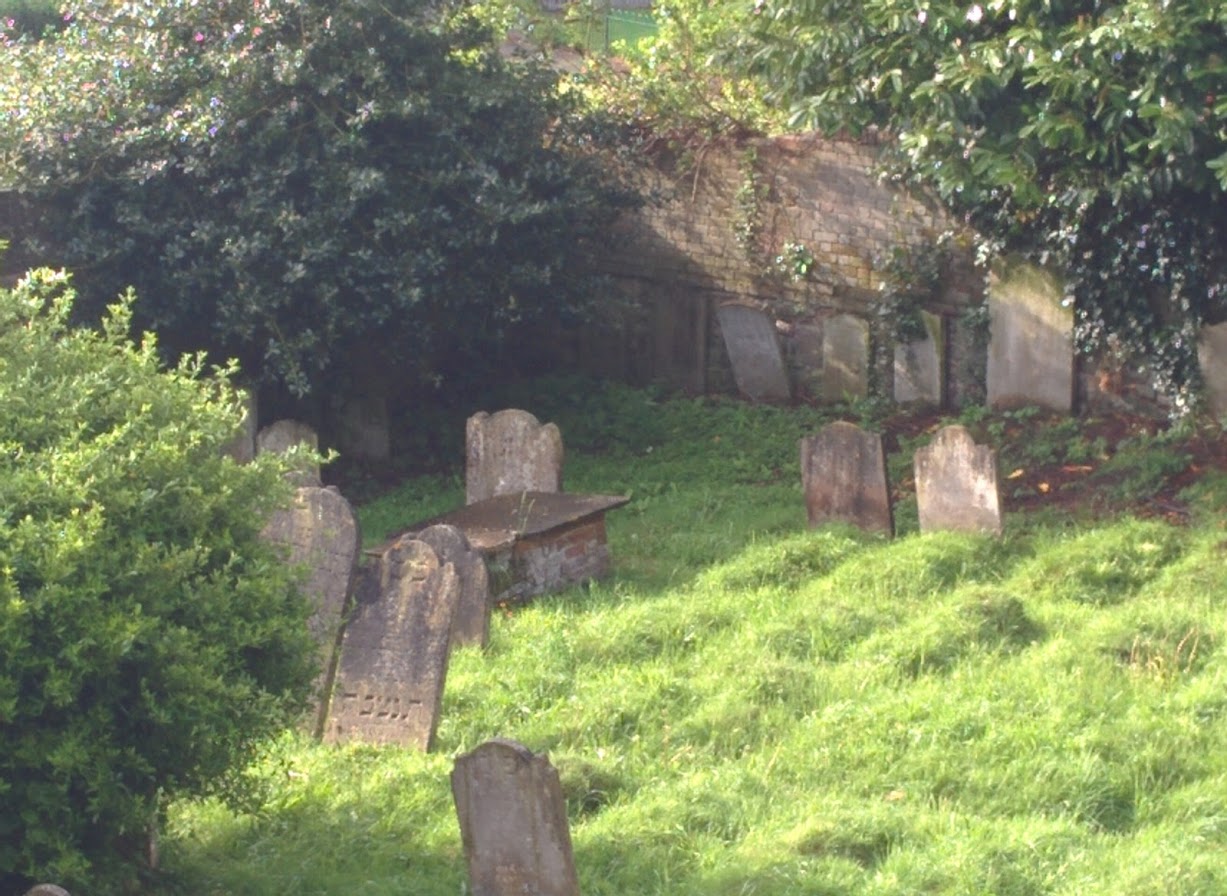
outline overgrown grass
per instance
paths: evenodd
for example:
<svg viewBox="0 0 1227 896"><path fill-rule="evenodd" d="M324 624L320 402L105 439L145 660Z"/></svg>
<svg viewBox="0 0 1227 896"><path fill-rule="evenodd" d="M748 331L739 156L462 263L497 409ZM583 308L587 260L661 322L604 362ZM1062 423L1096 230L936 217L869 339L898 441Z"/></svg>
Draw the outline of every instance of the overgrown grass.
<svg viewBox="0 0 1227 896"><path fill-rule="evenodd" d="M1220 522L1227 486L1213 479L1196 494L1203 512L1186 528L1128 518L1081 524L1011 520L1004 539L908 532L891 541L840 527L805 530L795 440L821 423L820 414L619 392L590 434L557 407L536 411L564 425L568 489L633 495L632 504L608 518L616 574L608 580L497 614L488 651L462 650L452 657L436 754L372 747L324 748L288 734L258 772L269 799L257 813L237 814L212 803L174 805L163 842L168 893L221 894L464 893L465 871L448 779L452 758L492 737L510 737L549 755L563 780L582 893L599 894L992 894L1165 895L1227 891L1227 661L1227 539ZM459 500L455 477L415 484L360 511L371 538Z"/></svg>

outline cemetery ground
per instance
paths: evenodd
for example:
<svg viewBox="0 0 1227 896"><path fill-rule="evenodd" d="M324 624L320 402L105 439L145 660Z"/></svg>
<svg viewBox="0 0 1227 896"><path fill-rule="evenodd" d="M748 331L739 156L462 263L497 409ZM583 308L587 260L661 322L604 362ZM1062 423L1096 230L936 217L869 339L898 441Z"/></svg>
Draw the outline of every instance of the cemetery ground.
<svg viewBox="0 0 1227 896"><path fill-rule="evenodd" d="M937 416L860 419L885 431L897 533L893 540L841 527L806 529L796 442L833 418L830 409L756 407L728 401L660 398L622 388L565 384L508 402L560 424L566 445L565 489L632 496L632 503L607 517L615 573L605 581L495 611L488 650L460 649L451 658L435 752L358 745L324 746L287 734L247 776L262 805L245 812L210 802L173 805L162 839L163 871L150 891L169 894L447 894L466 893L465 864L448 779L454 758L493 737L511 738L548 756L563 780L581 893L596 894L1079 894L1195 894L1227 890L1227 545L1227 468L1221 436L1194 428L1177 434L1126 416L1075 421L1030 410L962 415L977 438L999 446L1005 535L919 534L909 480L912 451L936 432ZM463 503L458 471L412 477L387 492L375 476L351 473L341 487L358 493L365 541Z"/></svg>

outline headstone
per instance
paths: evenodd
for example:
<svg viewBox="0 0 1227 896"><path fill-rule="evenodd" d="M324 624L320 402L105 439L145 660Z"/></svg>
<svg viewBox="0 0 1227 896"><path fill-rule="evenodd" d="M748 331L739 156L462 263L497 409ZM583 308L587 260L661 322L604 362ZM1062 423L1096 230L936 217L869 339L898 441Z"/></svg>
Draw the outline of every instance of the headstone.
<svg viewBox="0 0 1227 896"><path fill-rule="evenodd" d="M259 430L256 440L256 448L259 453L267 452L285 454L300 446L307 449L313 454L318 450L318 437L314 429L307 424L298 421L283 419ZM289 476L290 481L299 486L319 486L321 483L318 463L313 458L309 460L304 459L300 468Z"/></svg>
<svg viewBox="0 0 1227 896"><path fill-rule="evenodd" d="M562 490L563 445L560 431L554 423L542 425L532 413L516 409L505 409L492 414L480 412L469 418L466 425L466 504L472 504L495 496L526 491L558 492Z"/></svg>
<svg viewBox="0 0 1227 896"><path fill-rule="evenodd" d="M791 397L790 384L772 320L761 310L753 306L737 303L726 303L717 307L717 316L738 389L744 395L754 401L788 401Z"/></svg>
<svg viewBox="0 0 1227 896"><path fill-rule="evenodd" d="M450 630L460 586L454 566L440 563L436 553L425 543L405 537L385 554L381 570L381 591L375 603L356 605L354 617L345 628L332 700L323 737L329 743L361 742L410 746L427 751L433 747L448 664Z"/></svg>
<svg viewBox="0 0 1227 896"><path fill-rule="evenodd" d="M987 383L988 403L994 407L1011 407L1037 405L1065 413L1072 410L1074 387L1073 309L1064 305L1064 285L1054 273L1017 257L1000 261L993 269L988 291L990 337L987 361Z"/></svg>
<svg viewBox="0 0 1227 896"><path fill-rule="evenodd" d="M233 439L222 448L222 453L230 457L240 464L250 463L254 458L256 450L257 404L255 395L249 391L242 391L244 414L240 429Z"/></svg>
<svg viewBox="0 0 1227 896"><path fill-rule="evenodd" d="M39 884L27 891L25 896L70 896L69 892L60 886L52 884Z"/></svg>
<svg viewBox="0 0 1227 896"><path fill-rule="evenodd" d="M820 321L815 323L799 323L794 326L792 336L792 359L799 388L808 396L815 397L822 395L822 381L823 359L822 355L823 329Z"/></svg>
<svg viewBox="0 0 1227 896"><path fill-rule="evenodd" d="M915 403L937 405L941 404L943 395L943 359L945 352L941 316L921 311L926 336L919 340L897 345L894 351L894 400L901 404Z"/></svg>
<svg viewBox="0 0 1227 896"><path fill-rule="evenodd" d="M344 457L372 460L387 460L391 454L390 426L386 400L382 396L370 395L348 399L340 408L335 418L337 445L340 452Z"/></svg>
<svg viewBox="0 0 1227 896"><path fill-rule="evenodd" d="M1217 419L1222 420L1227 417L1227 322L1204 327L1200 335L1198 349L1199 363L1205 387L1205 395L1207 410Z"/></svg>
<svg viewBox="0 0 1227 896"><path fill-rule="evenodd" d="M823 328L823 371L821 397L827 401L840 401L848 397L862 397L868 395L869 383L869 324L865 319L849 314L839 314L826 319Z"/></svg>
<svg viewBox="0 0 1227 896"><path fill-rule="evenodd" d="M308 626L320 647L320 675L316 683L316 692L320 697L311 730L317 737L322 729L334 674L337 643L352 592L360 546L359 527L351 506L341 494L332 488L302 487L297 490L293 506L274 513L262 534L270 542L288 547L288 562L295 565L305 565L309 571L304 593L314 606Z"/></svg>
<svg viewBox="0 0 1227 896"><path fill-rule="evenodd" d="M893 535L893 523L881 434L867 432L850 422L839 421L825 426L815 435L800 439L800 451L803 485L809 526L815 527L828 522L845 522L866 530Z"/></svg>
<svg viewBox="0 0 1227 896"><path fill-rule="evenodd" d="M914 456L914 471L921 532L948 530L1001 534L1002 528L996 454L990 447L977 445L962 425L950 425L940 429L930 444L917 450Z"/></svg>
<svg viewBox="0 0 1227 896"><path fill-rule="evenodd" d="M488 570L481 554L473 548L462 530L450 525L441 524L430 526L416 533L414 537L430 546L442 562L455 565L459 583L459 594L451 629L451 646L474 645L485 648L488 644L490 611L490 586Z"/></svg>
<svg viewBox="0 0 1227 896"><path fill-rule="evenodd" d="M469 892L474 896L578 896L579 889L566 813L565 801L558 774L545 757L536 755L517 742L497 738L456 759L451 782L469 874Z"/></svg>

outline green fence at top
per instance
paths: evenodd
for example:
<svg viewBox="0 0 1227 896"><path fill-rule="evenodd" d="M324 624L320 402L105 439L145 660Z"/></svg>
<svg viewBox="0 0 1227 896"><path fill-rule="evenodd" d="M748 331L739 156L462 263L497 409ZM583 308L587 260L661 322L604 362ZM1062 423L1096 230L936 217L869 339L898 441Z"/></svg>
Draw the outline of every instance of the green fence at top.
<svg viewBox="0 0 1227 896"><path fill-rule="evenodd" d="M645 38L656 34L658 27L650 10L644 9L609 9L592 17L582 24L585 35L584 43L590 51L609 52L617 43L624 43L632 46Z"/></svg>

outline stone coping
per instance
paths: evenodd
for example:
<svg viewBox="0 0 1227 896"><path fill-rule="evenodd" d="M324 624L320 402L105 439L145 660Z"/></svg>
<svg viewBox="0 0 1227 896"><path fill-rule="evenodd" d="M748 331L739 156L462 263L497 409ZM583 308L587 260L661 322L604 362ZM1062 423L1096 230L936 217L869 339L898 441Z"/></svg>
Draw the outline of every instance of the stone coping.
<svg viewBox="0 0 1227 896"><path fill-rule="evenodd" d="M629 503L629 496L592 495L552 492L527 491L496 496L417 523L396 533L376 548L366 550L367 554L381 556L402 536L439 524L451 525L461 530L475 549L484 554L492 553L512 546L518 539L537 536L574 525Z"/></svg>

